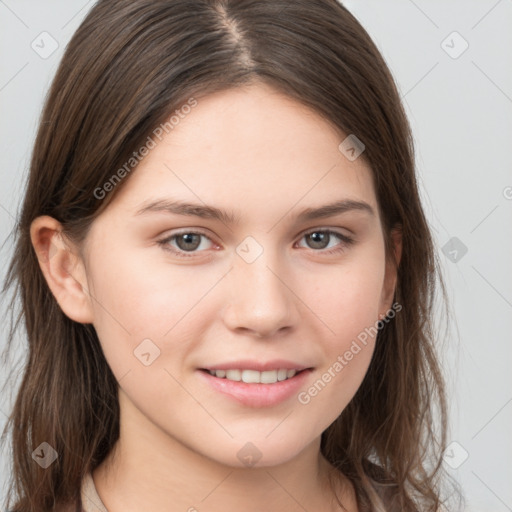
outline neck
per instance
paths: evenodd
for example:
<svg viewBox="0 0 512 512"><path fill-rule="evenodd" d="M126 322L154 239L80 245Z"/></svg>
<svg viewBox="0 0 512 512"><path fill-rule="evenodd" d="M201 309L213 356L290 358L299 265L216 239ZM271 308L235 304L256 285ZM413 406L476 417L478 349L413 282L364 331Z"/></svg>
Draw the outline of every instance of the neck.
<svg viewBox="0 0 512 512"><path fill-rule="evenodd" d="M267 467L237 468L224 465L192 450L167 434L144 417L135 415L125 422L121 413L120 436L113 450L92 474L99 495L109 512L149 510L156 512L185 512L243 510L247 512L273 512L315 510L333 511L341 509L335 496L339 498L347 511L357 511L353 489L349 481L333 468L320 453L320 438L318 438L295 457L278 465ZM335 489L331 489L328 475L334 475Z"/></svg>

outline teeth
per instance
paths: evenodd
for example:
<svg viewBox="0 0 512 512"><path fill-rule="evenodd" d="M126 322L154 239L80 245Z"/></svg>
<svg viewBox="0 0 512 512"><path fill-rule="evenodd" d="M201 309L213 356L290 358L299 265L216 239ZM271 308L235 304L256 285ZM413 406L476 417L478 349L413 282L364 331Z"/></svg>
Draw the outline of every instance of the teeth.
<svg viewBox="0 0 512 512"><path fill-rule="evenodd" d="M234 381L242 381L246 383L256 383L271 384L289 379L296 375L297 371L293 369L289 370L285 369L271 370L261 372L253 370L229 369L231 370L209 370L210 375L220 378L225 378Z"/></svg>
<svg viewBox="0 0 512 512"><path fill-rule="evenodd" d="M287 370L285 369L279 369L277 373L277 377L278 381L282 381L286 379L287 377Z"/></svg>
<svg viewBox="0 0 512 512"><path fill-rule="evenodd" d="M243 370L242 373L242 381L246 383L260 383L260 372L251 370Z"/></svg>
<svg viewBox="0 0 512 512"><path fill-rule="evenodd" d="M240 370L234 369L236 370L227 370L226 372L226 376L225 376L228 380L239 381L242 379L242 373Z"/></svg>
<svg viewBox="0 0 512 512"><path fill-rule="evenodd" d="M278 381L278 370L275 370L271 371L265 371L261 372L260 378L260 382L266 384L270 384L274 383Z"/></svg>

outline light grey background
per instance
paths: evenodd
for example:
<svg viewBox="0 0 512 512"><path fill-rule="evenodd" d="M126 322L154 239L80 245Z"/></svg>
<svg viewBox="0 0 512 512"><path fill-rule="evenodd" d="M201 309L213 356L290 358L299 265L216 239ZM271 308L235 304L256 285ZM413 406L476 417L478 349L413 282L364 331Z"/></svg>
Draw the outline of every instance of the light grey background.
<svg viewBox="0 0 512 512"><path fill-rule="evenodd" d="M450 438L454 443L446 455L447 467L462 485L467 501L467 511L512 511L512 379L510 369L512 358L511 330L512 326L512 222L512 0L453 1L399 0L387 1L367 0L359 2L351 0L344 2L368 31L382 52L397 80L415 135L419 173L425 206L438 245L456 325L452 324L448 348L443 351L443 362L448 378L451 411ZM66 44L93 3L82 0L0 0L0 144L0 245L12 229L20 198L42 102ZM0 466L0 504L5 494L8 451L4 449ZM0 401L0 429L11 406L11 397L5 394ZM8 243L0 253L0 278L3 278L11 248ZM2 325L0 332L0 350L5 343L6 326ZM54 39L58 45L56 51L49 56ZM1 368L0 384L5 381L6 372Z"/></svg>

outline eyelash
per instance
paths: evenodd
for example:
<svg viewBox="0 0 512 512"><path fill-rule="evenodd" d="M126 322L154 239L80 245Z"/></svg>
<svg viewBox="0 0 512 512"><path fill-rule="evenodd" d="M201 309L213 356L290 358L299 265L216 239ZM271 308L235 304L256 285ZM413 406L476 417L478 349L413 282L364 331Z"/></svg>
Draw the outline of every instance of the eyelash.
<svg viewBox="0 0 512 512"><path fill-rule="evenodd" d="M327 250L323 249L318 250L310 249L316 252L329 255L343 252L350 245L354 244L355 240L339 232L329 229L314 229L304 233L301 237L301 239L313 233L322 233L336 236L342 241L336 248ZM211 240L207 234L201 231L193 231L190 230L177 233L156 242L164 249L179 257L188 258L193 257L197 253L194 251L188 252L180 250L176 250L175 248L170 248L169 243L177 237L186 234L194 234L201 235Z"/></svg>

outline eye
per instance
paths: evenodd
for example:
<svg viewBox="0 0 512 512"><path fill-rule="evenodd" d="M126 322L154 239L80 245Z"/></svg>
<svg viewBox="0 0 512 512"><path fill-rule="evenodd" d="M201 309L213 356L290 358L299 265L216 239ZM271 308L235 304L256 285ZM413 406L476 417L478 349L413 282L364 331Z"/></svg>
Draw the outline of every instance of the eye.
<svg viewBox="0 0 512 512"><path fill-rule="evenodd" d="M203 238L213 244L212 240L204 232L194 231L181 231L183 232L173 234L157 242L163 249L172 253L180 257L192 257L195 253L202 252L209 248L207 243L203 243ZM350 245L354 243L353 239L339 232L328 229L316 229L304 234L301 239L309 240L310 248L315 249L315 252L321 252L327 254L342 252ZM337 239L341 241L332 248L331 242Z"/></svg>
<svg viewBox="0 0 512 512"><path fill-rule="evenodd" d="M331 249L324 251L328 254L340 252L344 250L350 245L354 243L353 239L339 232L328 229L316 229L304 234L302 238L310 241L310 248L323 250L329 248L330 242L337 238L337 239L342 241Z"/></svg>
<svg viewBox="0 0 512 512"><path fill-rule="evenodd" d="M202 239L203 238L212 242L210 238L205 234L201 232L183 231L184 232L174 234L164 239L157 242L163 249L171 252L179 256L188 257L192 256L196 252L203 252L196 250L200 248L205 249ZM189 255L185 253L193 253Z"/></svg>

